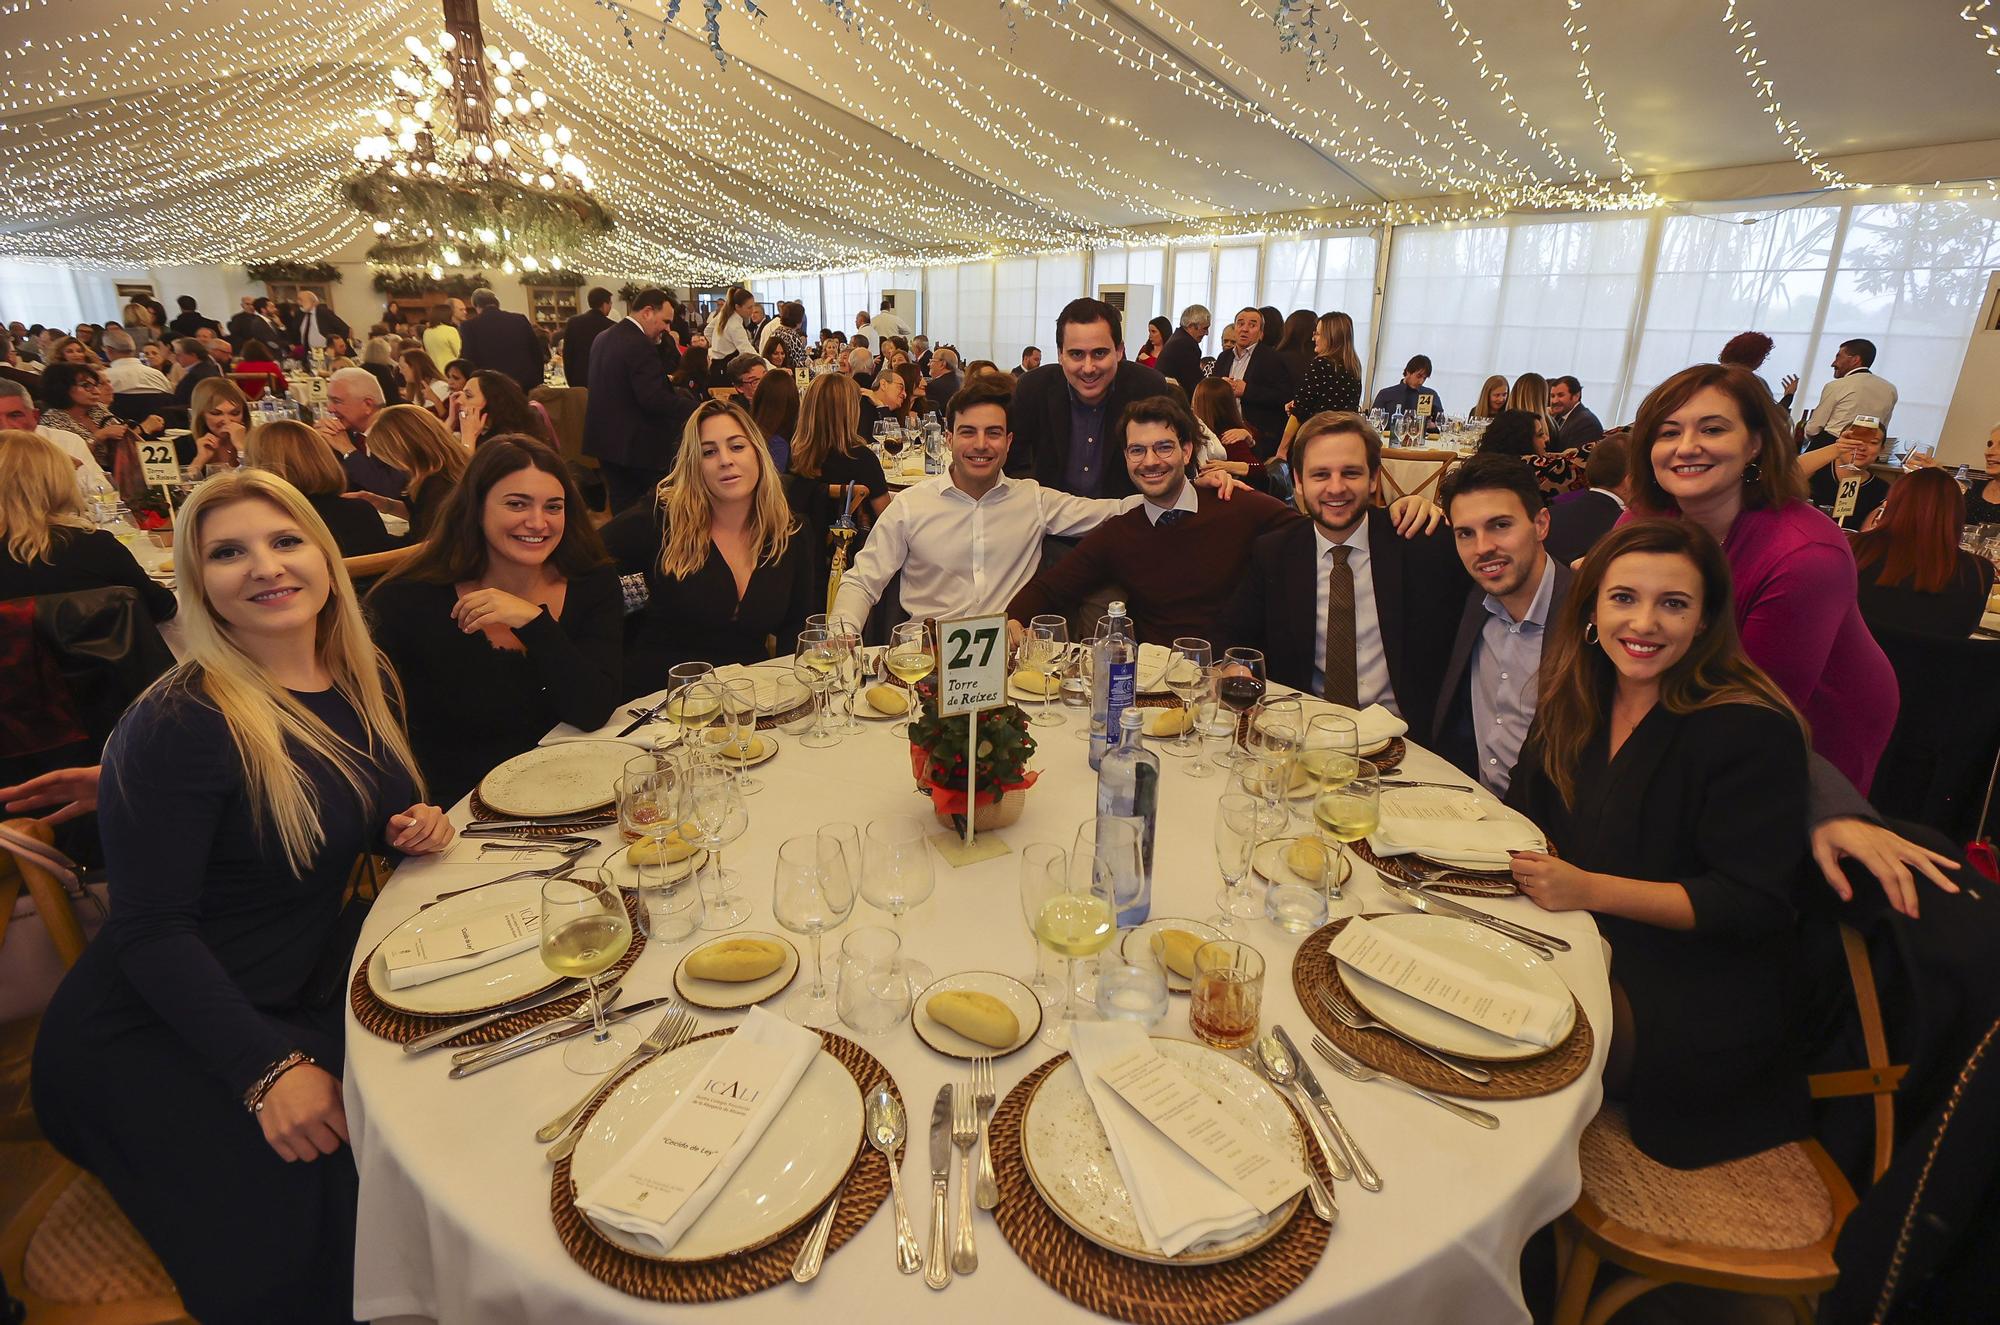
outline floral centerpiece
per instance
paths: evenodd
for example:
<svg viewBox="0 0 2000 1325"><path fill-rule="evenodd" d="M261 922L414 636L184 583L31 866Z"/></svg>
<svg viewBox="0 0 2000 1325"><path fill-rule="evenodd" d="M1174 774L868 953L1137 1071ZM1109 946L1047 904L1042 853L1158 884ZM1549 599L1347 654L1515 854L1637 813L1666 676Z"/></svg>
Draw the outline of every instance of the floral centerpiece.
<svg viewBox="0 0 2000 1325"><path fill-rule="evenodd" d="M1037 748L1024 712L1013 703L980 712L977 727L978 743L971 810L976 830L1006 827L1019 819L1027 791L1040 775L1026 766ZM917 686L919 709L910 726L912 766L919 790L930 797L938 819L963 833L967 811L967 714L938 715L936 682L927 680Z"/></svg>

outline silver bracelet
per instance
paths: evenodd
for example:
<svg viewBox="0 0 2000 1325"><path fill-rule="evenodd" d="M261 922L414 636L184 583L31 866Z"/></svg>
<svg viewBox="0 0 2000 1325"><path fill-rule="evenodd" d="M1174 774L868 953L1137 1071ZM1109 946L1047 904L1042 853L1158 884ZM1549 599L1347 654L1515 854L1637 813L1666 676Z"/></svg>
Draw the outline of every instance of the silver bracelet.
<svg viewBox="0 0 2000 1325"><path fill-rule="evenodd" d="M316 1064L316 1060L302 1051L294 1051L272 1065L244 1094L244 1107L252 1114L261 1113L265 1097L285 1073L301 1064Z"/></svg>

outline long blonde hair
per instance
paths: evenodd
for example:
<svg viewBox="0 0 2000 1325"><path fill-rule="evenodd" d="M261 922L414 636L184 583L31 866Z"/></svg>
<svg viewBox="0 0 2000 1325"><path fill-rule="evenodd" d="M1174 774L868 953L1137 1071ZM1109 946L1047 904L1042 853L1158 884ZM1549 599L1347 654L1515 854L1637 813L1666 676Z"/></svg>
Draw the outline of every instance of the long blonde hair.
<svg viewBox="0 0 2000 1325"><path fill-rule="evenodd" d="M51 558L58 528L88 530L93 526L83 513L74 463L58 446L35 433L21 430L0 430L0 535L13 559L22 563Z"/></svg>
<svg viewBox="0 0 2000 1325"><path fill-rule="evenodd" d="M308 496L338 495L346 490L345 473L329 443L314 429L296 420L278 419L252 427L245 437L244 463L280 476Z"/></svg>
<svg viewBox="0 0 2000 1325"><path fill-rule="evenodd" d="M317 793L301 766L300 753L317 756L350 781L370 816L384 810L366 792L364 762L375 749L405 770L422 796L422 778L391 697L394 676L368 633L352 584L330 531L299 490L274 473L246 466L205 480L181 508L173 558L185 647L183 661L147 691L201 696L222 714L241 758L254 824L274 827L290 867L302 874L325 841ZM208 598L203 577L202 526L208 513L245 500L263 500L284 513L328 563L331 588L316 624L316 654L338 693L360 715L366 744L358 748L337 735L245 652Z"/></svg>
<svg viewBox="0 0 2000 1325"><path fill-rule="evenodd" d="M657 505L665 524L661 563L662 574L675 579L687 579L707 564L712 543L713 504L701 472L702 456L701 425L710 419L730 417L752 441L759 468L751 509L751 529L757 564L775 564L783 557L797 522L790 509L765 440L750 415L738 404L711 399L698 407L686 424L675 468L660 485Z"/></svg>
<svg viewBox="0 0 2000 1325"><path fill-rule="evenodd" d="M372 453L388 465L409 475L408 491L414 497L434 478L442 475L448 484L456 484L463 476L470 459L464 447L430 411L416 404L393 404L379 411L370 423L367 438Z"/></svg>
<svg viewBox="0 0 2000 1325"><path fill-rule="evenodd" d="M1504 393L1511 395L1511 387L1507 378L1501 374L1493 374L1486 379L1479 390L1476 404L1470 412L1470 417L1486 419L1491 419L1508 407L1505 398L1499 411L1491 409L1488 402L1496 386Z"/></svg>
<svg viewBox="0 0 2000 1325"><path fill-rule="evenodd" d="M792 444L789 467L792 473L807 478L818 478L823 470L827 457L835 453L850 455L859 438L861 391L850 376L830 373L814 378L804 394Z"/></svg>
<svg viewBox="0 0 2000 1325"><path fill-rule="evenodd" d="M240 422L247 428L252 420L247 396L233 380L225 375L198 379L191 394L189 408L189 426L197 439L208 431L207 413L218 406L218 397L225 401L233 401L240 409Z"/></svg>
<svg viewBox="0 0 2000 1325"><path fill-rule="evenodd" d="M1519 375L1510 388L1507 406L1509 410L1524 410L1539 417L1545 426L1549 440L1552 445L1558 430L1550 411L1548 381L1541 375L1530 371Z"/></svg>

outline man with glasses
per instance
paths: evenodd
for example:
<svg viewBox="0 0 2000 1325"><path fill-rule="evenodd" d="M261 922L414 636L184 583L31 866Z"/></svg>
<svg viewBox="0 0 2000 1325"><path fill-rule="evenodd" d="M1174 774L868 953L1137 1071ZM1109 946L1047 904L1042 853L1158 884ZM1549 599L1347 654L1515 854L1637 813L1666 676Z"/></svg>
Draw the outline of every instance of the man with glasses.
<svg viewBox="0 0 2000 1325"><path fill-rule="evenodd" d="M1180 636L1211 638L1218 618L1248 564L1257 537L1302 519L1282 502L1255 491L1238 492L1226 500L1215 491L1200 492L1189 476L1199 427L1186 407L1164 393L1127 405L1119 422L1124 469L1141 499L1137 507L1104 522L1058 562L1041 570L1009 603L1010 631L1040 613L1070 614L1107 586L1121 585L1140 642L1167 645Z"/></svg>

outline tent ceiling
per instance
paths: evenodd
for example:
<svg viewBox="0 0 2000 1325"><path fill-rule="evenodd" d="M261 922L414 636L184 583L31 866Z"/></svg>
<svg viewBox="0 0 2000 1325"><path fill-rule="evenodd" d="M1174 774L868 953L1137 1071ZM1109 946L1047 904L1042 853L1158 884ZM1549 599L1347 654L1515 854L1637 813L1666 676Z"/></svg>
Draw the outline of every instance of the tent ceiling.
<svg viewBox="0 0 2000 1325"><path fill-rule="evenodd" d="M1827 160L1959 143L1980 177L2000 173L1995 57L1957 7L1819 0L1807 22L1779 0L1318 0L1328 67L1310 75L1303 49L1282 50L1268 0L847 0L848 22L825 0L764 0L761 24L723 0L724 67L705 46L698 2L664 24L662 0L483 0L488 39L529 55L528 76L561 107L620 230L571 262L586 269L698 280L750 270L828 270L1114 241L1147 234L1254 228L1284 214L1369 220L1458 208L1586 205L1642 196L1659 177L1753 165L1762 192L1819 186L1794 149ZM135 7L111 0L0 0L0 253L107 262L352 256L365 227L336 197L364 111L375 106L406 35L432 36L441 18L433 0L359 0L300 8L215 0ZM1754 43L1769 92L1754 87L1737 47ZM1852 182L1929 182L1848 172Z"/></svg>

